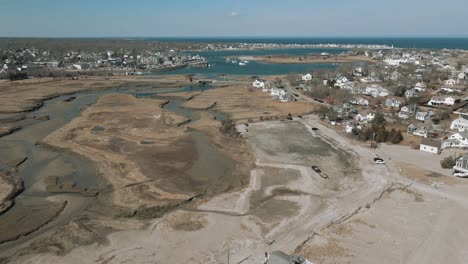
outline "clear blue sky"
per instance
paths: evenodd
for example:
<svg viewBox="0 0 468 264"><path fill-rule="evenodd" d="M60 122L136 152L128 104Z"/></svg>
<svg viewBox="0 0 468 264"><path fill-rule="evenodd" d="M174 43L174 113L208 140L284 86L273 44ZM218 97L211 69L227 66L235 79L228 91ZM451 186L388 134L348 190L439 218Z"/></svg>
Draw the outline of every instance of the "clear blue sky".
<svg viewBox="0 0 468 264"><path fill-rule="evenodd" d="M1 19L0 36L37 37L122 37L205 36L468 36L468 21L466 17L468 10L468 0L288 0L127 0L0 0Z"/></svg>

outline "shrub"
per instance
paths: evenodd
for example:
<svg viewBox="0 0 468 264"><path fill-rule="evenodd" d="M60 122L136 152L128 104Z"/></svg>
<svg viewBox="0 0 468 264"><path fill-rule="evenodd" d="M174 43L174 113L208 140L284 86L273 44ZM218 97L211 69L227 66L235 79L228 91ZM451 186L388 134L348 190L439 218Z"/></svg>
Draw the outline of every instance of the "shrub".
<svg viewBox="0 0 468 264"><path fill-rule="evenodd" d="M441 167L445 169L450 169L454 167L456 163L456 158L453 156L449 156L441 160Z"/></svg>

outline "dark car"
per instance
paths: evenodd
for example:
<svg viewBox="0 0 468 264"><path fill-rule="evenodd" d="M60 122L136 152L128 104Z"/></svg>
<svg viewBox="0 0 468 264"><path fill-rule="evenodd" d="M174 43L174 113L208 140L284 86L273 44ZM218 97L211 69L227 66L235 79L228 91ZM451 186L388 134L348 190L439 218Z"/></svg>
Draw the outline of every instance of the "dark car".
<svg viewBox="0 0 468 264"><path fill-rule="evenodd" d="M321 173L321 171L318 166L312 166L312 168L315 172L320 173Z"/></svg>
<svg viewBox="0 0 468 264"><path fill-rule="evenodd" d="M318 131L319 129L315 127L314 128L313 126L312 131Z"/></svg>

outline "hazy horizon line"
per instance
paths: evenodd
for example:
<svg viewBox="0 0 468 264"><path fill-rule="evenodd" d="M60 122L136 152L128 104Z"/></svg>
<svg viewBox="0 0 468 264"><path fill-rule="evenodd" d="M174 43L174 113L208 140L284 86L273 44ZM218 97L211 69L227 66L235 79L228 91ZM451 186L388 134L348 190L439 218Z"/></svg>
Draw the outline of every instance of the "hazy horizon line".
<svg viewBox="0 0 468 264"><path fill-rule="evenodd" d="M211 36L0 36L0 39L10 38L25 39L95 39L147 39L151 38L158 39L264 39L268 38L293 39L299 38L306 39L334 38L338 39L355 38L374 38L378 39L393 38L449 38L468 39L468 35L354 35L336 35L298 36L284 36L279 35L275 36L274 35L256 36L216 36Z"/></svg>

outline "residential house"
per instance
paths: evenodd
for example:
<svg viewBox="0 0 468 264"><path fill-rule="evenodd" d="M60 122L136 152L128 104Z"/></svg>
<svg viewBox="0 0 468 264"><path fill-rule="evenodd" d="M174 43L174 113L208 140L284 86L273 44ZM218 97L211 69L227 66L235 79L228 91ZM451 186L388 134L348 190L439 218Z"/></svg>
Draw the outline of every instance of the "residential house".
<svg viewBox="0 0 468 264"><path fill-rule="evenodd" d="M413 124L410 124L407 128L407 133L411 135L426 138L430 135L432 134L432 129L431 127L417 126Z"/></svg>
<svg viewBox="0 0 468 264"><path fill-rule="evenodd" d="M452 86L456 85L457 81L453 79L449 79L444 82L446 84L444 85Z"/></svg>
<svg viewBox="0 0 468 264"><path fill-rule="evenodd" d="M401 74L397 71L395 71L390 74L390 79L393 80L398 80L401 76Z"/></svg>
<svg viewBox="0 0 468 264"><path fill-rule="evenodd" d="M407 90L405 93L405 97L408 98L417 97L419 96L419 92L418 91L414 89L409 89L411 90Z"/></svg>
<svg viewBox="0 0 468 264"><path fill-rule="evenodd" d="M428 138L423 138L421 143L420 146L420 150L426 152L434 154L440 154L440 153L442 149L442 142L439 140Z"/></svg>
<svg viewBox="0 0 468 264"><path fill-rule="evenodd" d="M310 73L306 73L308 74L302 76L302 80L305 81L311 81L312 79L312 75Z"/></svg>
<svg viewBox="0 0 468 264"><path fill-rule="evenodd" d="M427 111L429 112L417 112L416 115L416 120L420 121L424 123L425 123L431 120L435 117L435 114L431 111Z"/></svg>
<svg viewBox="0 0 468 264"><path fill-rule="evenodd" d="M435 96L433 97L432 97L430 101L429 100L428 105L433 106L437 106L444 105L445 99L444 97L440 96Z"/></svg>
<svg viewBox="0 0 468 264"><path fill-rule="evenodd" d="M342 76L343 77L338 78L335 83L335 86L338 87L343 88L341 87L348 83L350 82L346 77Z"/></svg>
<svg viewBox="0 0 468 264"><path fill-rule="evenodd" d="M450 136L449 139L450 140L456 140L458 144L457 144L452 147L468 147L468 131L462 131L457 133L456 133Z"/></svg>
<svg viewBox="0 0 468 264"><path fill-rule="evenodd" d="M467 153L456 160L456 163L454 167L453 168L453 172L454 174L459 173L467 175L468 173L468 157Z"/></svg>
<svg viewBox="0 0 468 264"><path fill-rule="evenodd" d="M371 113L366 114L368 115L363 114L359 114L355 115L354 119L358 122L360 123L365 122L370 122L374 120L375 116L375 114Z"/></svg>
<svg viewBox="0 0 468 264"><path fill-rule="evenodd" d="M357 67L353 69L353 76L358 77L362 77L364 73L363 72L363 68L361 67Z"/></svg>
<svg viewBox="0 0 468 264"><path fill-rule="evenodd" d="M461 132L462 131L468 130L468 114L460 113L459 114L459 118L456 119L452 121L450 128L451 129L457 130Z"/></svg>
<svg viewBox="0 0 468 264"><path fill-rule="evenodd" d="M398 110L403 103L403 98L399 97L392 96L388 96L386 99L385 104L386 107L391 108L398 108Z"/></svg>
<svg viewBox="0 0 468 264"><path fill-rule="evenodd" d="M423 82L419 82L415 84L414 89L415 90L419 92L425 92L427 88L427 85Z"/></svg>
<svg viewBox="0 0 468 264"><path fill-rule="evenodd" d="M369 105L369 101L366 99L359 97L358 98L354 98L350 100L350 103L354 105L368 106Z"/></svg>
<svg viewBox="0 0 468 264"><path fill-rule="evenodd" d="M400 111L398 115L399 118L402 119L409 119L413 113L413 110L411 109L407 106L403 106Z"/></svg>
<svg viewBox="0 0 468 264"><path fill-rule="evenodd" d="M413 131L416 131L417 128L414 124L410 124L407 128L407 133L411 135L415 132Z"/></svg>
<svg viewBox="0 0 468 264"><path fill-rule="evenodd" d="M444 140L442 143L442 149L453 148L457 148L462 147L462 143L459 140L455 139L449 139L451 138Z"/></svg>
<svg viewBox="0 0 468 264"><path fill-rule="evenodd" d="M455 89L453 88L446 87L442 87L441 90L442 92L449 93L454 93L455 91Z"/></svg>
<svg viewBox="0 0 468 264"><path fill-rule="evenodd" d="M253 87L258 88L264 88L265 86L265 82L261 80L255 80L253 83Z"/></svg>
<svg viewBox="0 0 468 264"><path fill-rule="evenodd" d="M386 89L378 85L371 85L373 86L366 87L365 91L363 92L366 96L367 95L371 96L375 98L378 97L384 97L389 95L389 91Z"/></svg>
<svg viewBox="0 0 468 264"><path fill-rule="evenodd" d="M435 106L439 106L443 105L448 106L452 106L458 103L460 103L461 99L458 97L450 96L444 97L438 96L434 96L436 97L432 97L431 99L428 103L428 105Z"/></svg>
<svg viewBox="0 0 468 264"><path fill-rule="evenodd" d="M460 83L464 82L465 79L467 79L467 74L464 72L460 72L462 73L459 73L457 77L458 81L458 83Z"/></svg>
<svg viewBox="0 0 468 264"><path fill-rule="evenodd" d="M445 97L444 102L445 105L448 106L454 106L454 105L459 103L461 102L461 98L459 97L451 96L447 96L449 97Z"/></svg>

